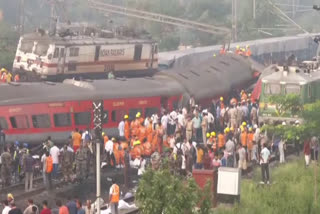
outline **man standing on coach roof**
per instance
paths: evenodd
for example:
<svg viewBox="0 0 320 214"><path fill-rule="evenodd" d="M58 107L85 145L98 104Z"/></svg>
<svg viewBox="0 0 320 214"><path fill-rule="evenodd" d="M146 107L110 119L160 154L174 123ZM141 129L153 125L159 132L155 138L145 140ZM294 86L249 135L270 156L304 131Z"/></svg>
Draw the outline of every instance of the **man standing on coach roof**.
<svg viewBox="0 0 320 214"><path fill-rule="evenodd" d="M118 205L120 197L120 190L118 185L116 184L115 179L112 179L112 186L110 187L109 196L109 203L110 209L112 214L118 214Z"/></svg>

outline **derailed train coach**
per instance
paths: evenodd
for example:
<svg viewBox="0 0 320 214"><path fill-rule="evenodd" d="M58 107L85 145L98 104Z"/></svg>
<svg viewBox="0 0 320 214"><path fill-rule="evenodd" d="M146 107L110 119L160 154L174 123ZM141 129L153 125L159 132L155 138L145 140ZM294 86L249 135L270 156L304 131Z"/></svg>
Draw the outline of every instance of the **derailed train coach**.
<svg viewBox="0 0 320 214"><path fill-rule="evenodd" d="M226 97L232 90L241 89L257 78L260 67L245 57L229 54L202 62L195 66L177 70L171 70L160 72L152 77L125 79L95 80L79 81L69 79L61 83L44 82L0 84L0 124L7 136L7 140L12 142L16 140L31 143L38 143L44 140L50 135L55 142L64 142L77 127L81 130L93 128L92 102L98 100L103 100L104 104L103 121L103 129L109 135L117 135L117 128L124 115L128 113L129 119L133 119L138 111L144 118L153 114L160 114L161 108L172 110L186 105L190 97L194 96L198 103L205 107L209 105L212 99L216 99L222 96Z"/></svg>

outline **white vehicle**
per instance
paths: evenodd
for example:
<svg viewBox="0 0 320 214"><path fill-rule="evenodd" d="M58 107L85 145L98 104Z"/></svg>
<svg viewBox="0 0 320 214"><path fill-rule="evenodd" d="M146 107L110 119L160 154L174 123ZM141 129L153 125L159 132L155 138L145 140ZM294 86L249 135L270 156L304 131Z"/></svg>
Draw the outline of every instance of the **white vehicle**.
<svg viewBox="0 0 320 214"><path fill-rule="evenodd" d="M48 80L62 80L66 78L72 78L81 76L83 78L91 78L102 77L106 78L108 73L112 71L115 76L131 76L150 75L157 71L158 65L158 51L157 44L153 41L149 39L136 39L123 37L119 38L106 38L87 36L68 36L64 37L52 36L40 31L22 36L19 41L13 65L13 69L14 73L20 73L20 81L32 81L41 79Z"/></svg>

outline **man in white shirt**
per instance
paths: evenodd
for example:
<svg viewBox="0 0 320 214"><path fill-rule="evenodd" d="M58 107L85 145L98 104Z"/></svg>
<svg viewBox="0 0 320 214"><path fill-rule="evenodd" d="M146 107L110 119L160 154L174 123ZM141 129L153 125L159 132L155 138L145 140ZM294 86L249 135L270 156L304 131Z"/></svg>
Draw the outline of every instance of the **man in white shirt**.
<svg viewBox="0 0 320 214"><path fill-rule="evenodd" d="M53 161L53 165L52 178L55 179L57 178L58 169L59 163L59 159L60 151L58 147L54 145L50 150L50 154L51 156Z"/></svg>
<svg viewBox="0 0 320 214"><path fill-rule="evenodd" d="M167 132L168 117L166 113L162 116L161 120L161 124L163 128L165 133Z"/></svg>
<svg viewBox="0 0 320 214"><path fill-rule="evenodd" d="M124 128L125 124L123 120L119 123L118 127L119 135L120 137L124 137Z"/></svg>
<svg viewBox="0 0 320 214"><path fill-rule="evenodd" d="M174 109L169 115L168 120L168 128L167 132L169 136L170 135L174 134L174 133L176 129L176 127L177 113Z"/></svg>
<svg viewBox="0 0 320 214"><path fill-rule="evenodd" d="M4 208L3 207L2 214L8 214L11 209L9 205L9 202L6 200L4 200L2 204Z"/></svg>
<svg viewBox="0 0 320 214"><path fill-rule="evenodd" d="M266 146L266 144L263 144L263 148L260 154L260 161L262 173L262 181L259 183L270 184L269 179L269 166L270 156L270 152Z"/></svg>
<svg viewBox="0 0 320 214"><path fill-rule="evenodd" d="M112 158L113 166L114 168L116 165L115 157L113 151L113 145L116 140L115 139L115 138L110 139L112 140L107 141L106 146L105 144L105 148L107 156L107 161L109 166L111 166L111 160Z"/></svg>

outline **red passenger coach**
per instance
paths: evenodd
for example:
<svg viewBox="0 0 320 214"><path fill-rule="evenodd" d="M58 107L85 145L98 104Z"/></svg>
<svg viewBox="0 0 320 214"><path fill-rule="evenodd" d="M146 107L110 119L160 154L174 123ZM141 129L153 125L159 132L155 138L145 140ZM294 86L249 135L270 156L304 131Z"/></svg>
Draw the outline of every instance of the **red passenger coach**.
<svg viewBox="0 0 320 214"><path fill-rule="evenodd" d="M160 112L161 106L171 109L175 106L177 106L182 93L182 88L180 85L166 77L157 77L153 78L139 78L124 80L113 80L81 81L67 80L63 83L30 83L8 84L0 85L1 94L0 109L0 125L5 131L8 141L12 142L16 140L31 143L38 143L43 141L50 135L55 142L65 142L71 134L76 128L83 130L88 128L93 129L92 101L97 100L104 100L104 108L103 129L110 135L117 135L117 128L119 123L125 114L129 115L130 119L134 118L137 112L141 112L144 117Z"/></svg>

